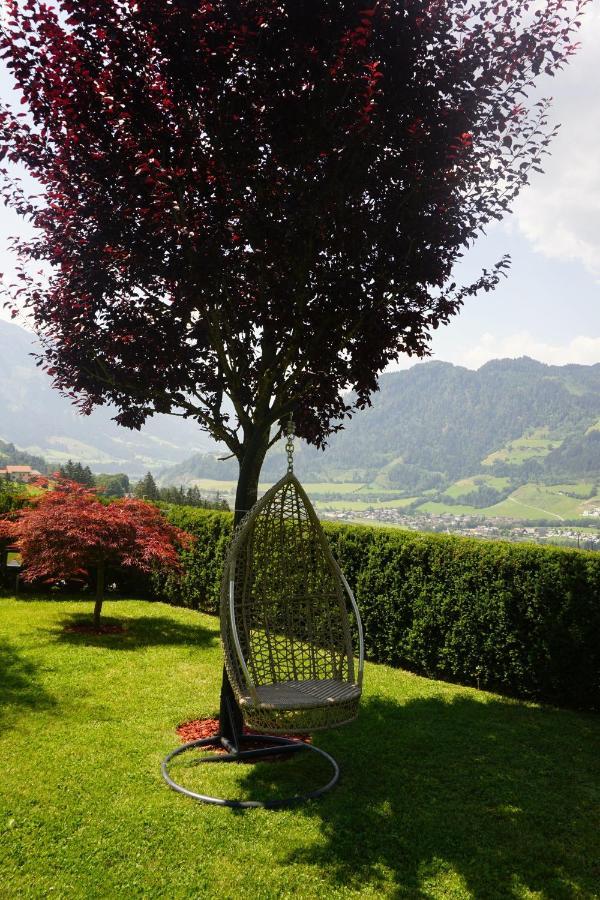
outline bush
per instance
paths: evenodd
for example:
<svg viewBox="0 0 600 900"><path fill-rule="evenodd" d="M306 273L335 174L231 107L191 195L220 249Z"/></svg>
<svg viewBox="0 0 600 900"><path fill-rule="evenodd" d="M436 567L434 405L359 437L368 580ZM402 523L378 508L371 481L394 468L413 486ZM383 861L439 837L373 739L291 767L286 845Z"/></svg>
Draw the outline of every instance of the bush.
<svg viewBox="0 0 600 900"><path fill-rule="evenodd" d="M364 619L367 656L426 675L484 687L521 697L586 708L598 708L600 699L600 654L597 637L600 629L600 555L551 548L441 536L386 532L376 535L356 581L357 598Z"/></svg>
<svg viewBox="0 0 600 900"><path fill-rule="evenodd" d="M366 650L368 658L430 676L537 700L588 709L600 708L600 554L525 544L515 544L367 527L328 524L324 525L333 551L355 592L364 621ZM185 554L183 580L165 579L156 586L164 600L217 614L221 574L231 532L232 517L228 514L176 507L168 511L171 522L197 535L197 544Z"/></svg>
<svg viewBox="0 0 600 900"><path fill-rule="evenodd" d="M184 571L183 577L175 576L153 575L152 586L156 595L167 602L188 607L211 614L218 614L221 576L231 536L233 516L229 513L182 506L172 506L165 511L170 522L195 536L197 540L191 548L182 552Z"/></svg>

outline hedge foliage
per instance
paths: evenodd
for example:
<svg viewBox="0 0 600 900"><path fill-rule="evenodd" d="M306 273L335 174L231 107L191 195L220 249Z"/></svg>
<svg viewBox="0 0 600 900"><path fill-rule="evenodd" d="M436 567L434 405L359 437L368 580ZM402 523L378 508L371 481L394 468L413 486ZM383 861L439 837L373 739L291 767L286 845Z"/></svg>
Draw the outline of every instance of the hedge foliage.
<svg viewBox="0 0 600 900"><path fill-rule="evenodd" d="M211 614L218 614L221 577L231 536L233 516L229 513L184 506L170 506L166 512L170 522L194 535L197 539L190 549L182 552L183 576L153 576L153 587L161 598L176 605L181 605Z"/></svg>
<svg viewBox="0 0 600 900"><path fill-rule="evenodd" d="M476 686L524 698L589 709L600 709L600 553L410 532L374 527L328 524L324 525L333 551L355 592L364 623L366 651L369 659L402 667L417 673ZM171 522L197 535L196 545L185 553L183 579L168 578L154 584L163 600L217 614L221 573L233 522L230 514L174 506L168 513Z"/></svg>

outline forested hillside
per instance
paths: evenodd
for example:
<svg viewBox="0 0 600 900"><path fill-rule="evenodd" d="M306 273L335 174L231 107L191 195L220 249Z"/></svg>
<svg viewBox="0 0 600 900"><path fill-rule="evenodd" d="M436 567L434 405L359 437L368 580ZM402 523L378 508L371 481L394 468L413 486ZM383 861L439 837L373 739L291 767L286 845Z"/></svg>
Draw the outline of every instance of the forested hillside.
<svg viewBox="0 0 600 900"><path fill-rule="evenodd" d="M5 442L0 439L0 467L3 468L9 465L28 465L42 473L46 473L46 463L44 459L20 450L15 447L14 444Z"/></svg>
<svg viewBox="0 0 600 900"><path fill-rule="evenodd" d="M600 407L600 366L550 366L528 359L490 361L476 372L441 361L419 364L406 371L383 375L371 407L345 423L344 430L333 436L325 453L302 445L298 450L296 469L305 480L319 482L358 482L414 492L440 490L457 479L482 474L520 481L600 476ZM163 481L188 481L196 478L235 479L238 470L235 460L219 461L215 455L199 455L163 473ZM283 470L283 447L273 448L262 471L265 482L275 479Z"/></svg>
<svg viewBox="0 0 600 900"><path fill-rule="evenodd" d="M600 476L600 366L549 366L527 358L491 361L476 371L437 361L418 364L406 371L384 374L370 408L345 421L343 430L332 437L325 453L297 443L297 471L306 482L359 483L417 496L429 491L442 492L459 478L487 475L487 483L475 486L478 502L484 503L483 493L498 489L499 483L490 481L491 476L519 484L527 481L576 479L594 480ZM72 457L96 471L125 472L136 479L149 469L161 475L162 484L190 483L197 479L236 480L236 459L220 461L217 453L193 455L194 448L203 451L216 446L195 422L166 416L155 417L140 433L121 428L111 421L112 410L98 410L88 417L78 415L76 408L51 388L50 379L34 365L34 336L17 326L0 321L0 439L26 453L46 459L54 468ZM273 482L284 470L283 446L277 446L266 459L262 479Z"/></svg>

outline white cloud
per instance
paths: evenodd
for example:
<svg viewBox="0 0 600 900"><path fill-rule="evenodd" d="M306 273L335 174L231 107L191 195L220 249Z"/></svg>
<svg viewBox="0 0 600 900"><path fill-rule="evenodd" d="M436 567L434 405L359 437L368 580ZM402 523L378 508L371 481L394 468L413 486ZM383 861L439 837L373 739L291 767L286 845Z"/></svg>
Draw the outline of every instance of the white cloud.
<svg viewBox="0 0 600 900"><path fill-rule="evenodd" d="M550 147L551 155L543 162L545 173L524 190L515 206L515 213L519 229L537 251L549 257L567 261L579 261L594 275L600 276L600 123L600 54L600 9L593 7L586 10L579 36L582 46L570 64L556 76L555 99L551 115L553 120L561 123L559 134ZM543 93L549 92L551 86L546 82Z"/></svg>
<svg viewBox="0 0 600 900"><path fill-rule="evenodd" d="M575 364L590 365L600 362L600 337L576 336L567 343L560 345L552 344L541 341L524 330L502 338L496 337L490 333L484 333L475 345L444 357L453 363L476 369L491 359L529 357L545 363L555 365Z"/></svg>

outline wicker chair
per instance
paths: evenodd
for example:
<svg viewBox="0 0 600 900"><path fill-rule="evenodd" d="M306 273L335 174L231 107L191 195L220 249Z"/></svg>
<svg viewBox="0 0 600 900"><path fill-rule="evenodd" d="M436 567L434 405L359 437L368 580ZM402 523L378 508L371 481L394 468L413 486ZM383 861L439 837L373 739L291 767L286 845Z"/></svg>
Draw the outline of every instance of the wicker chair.
<svg viewBox="0 0 600 900"><path fill-rule="evenodd" d="M221 632L226 672L221 695L220 734L187 743L170 752L162 763L162 775L171 788L194 799L227 807L280 807L318 797L334 786L340 776L337 762L320 747L281 735L286 732L307 733L348 723L356 717L362 688L364 649L361 619L352 591L330 551L323 529L307 496L293 472L293 422L288 427L288 473L256 503L236 529L224 570L221 594ZM282 799L258 800L225 799L195 792L174 781L169 772L170 761L184 752L215 746L226 751L204 757L196 762L257 762L278 755L309 751L326 759L334 772L327 783L313 790ZM238 707L251 734L242 733ZM356 619L352 630L347 600ZM256 748L257 741L267 745Z"/></svg>
<svg viewBox="0 0 600 900"><path fill-rule="evenodd" d="M332 555L320 523L307 496L293 472L288 472L250 511L235 534L224 571L221 595L221 633L228 677L247 726L258 732L311 732L351 722L357 715L362 683L364 650L360 616L351 589ZM358 652L356 660L347 602L347 597L354 612Z"/></svg>

